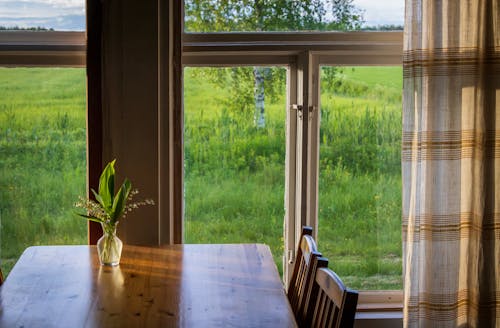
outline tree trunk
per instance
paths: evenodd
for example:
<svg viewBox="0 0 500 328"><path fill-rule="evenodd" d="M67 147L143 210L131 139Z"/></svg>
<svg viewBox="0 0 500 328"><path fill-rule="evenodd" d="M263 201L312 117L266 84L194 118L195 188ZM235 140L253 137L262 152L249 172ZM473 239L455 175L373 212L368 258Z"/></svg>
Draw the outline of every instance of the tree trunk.
<svg viewBox="0 0 500 328"><path fill-rule="evenodd" d="M254 77L254 94L255 104L254 119L254 123L257 128L265 128L265 104L264 99L265 101L264 88L264 76L265 68L261 67L253 67Z"/></svg>

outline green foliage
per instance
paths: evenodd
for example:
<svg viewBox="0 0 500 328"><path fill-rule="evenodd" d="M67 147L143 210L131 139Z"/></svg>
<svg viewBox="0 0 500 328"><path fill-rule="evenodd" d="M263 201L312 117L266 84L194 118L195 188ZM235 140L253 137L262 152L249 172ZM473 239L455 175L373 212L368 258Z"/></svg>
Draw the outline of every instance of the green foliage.
<svg viewBox="0 0 500 328"><path fill-rule="evenodd" d="M133 197L138 193L138 190L132 190L131 182L126 177L115 195L114 191L115 187L115 170L114 166L116 161L115 159L107 164L100 176L99 185L99 191L97 192L93 189L91 189L96 201L82 197L74 206L86 209L86 214L78 214L82 217L86 218L91 221L101 223L103 230L108 233L115 230L120 219L124 218L126 214L143 205L154 205L153 201L149 199L137 202L132 202Z"/></svg>
<svg viewBox="0 0 500 328"><path fill-rule="evenodd" d="M339 75L340 83L328 85L327 67L322 69L322 91L321 102L319 214L320 223L318 240L322 253L329 258L339 272L353 288L370 289L401 289L401 184L400 161L401 107L401 68L385 67L343 67ZM207 68L186 68L185 73L185 206L186 242L193 243L228 242L262 242L270 245L278 267L282 271L283 242L282 235L284 210L285 112L284 92L276 96L268 107L268 121L265 129L256 129L252 123L252 117L230 111L226 107L233 96L209 81L199 79Z"/></svg>
<svg viewBox="0 0 500 328"><path fill-rule="evenodd" d="M131 190L131 182L126 178L116 194L114 193L115 171L114 165L116 161L115 159L107 164L100 176L98 193L93 189L91 189L97 202L100 206L93 208L97 205L92 202L87 202L78 206L86 208L90 214L86 215L80 215L86 218L93 221L115 226L123 214L126 208L126 203L129 197Z"/></svg>
<svg viewBox="0 0 500 328"><path fill-rule="evenodd" d="M400 160L402 71L400 67L342 67L330 86L325 67L322 72L320 152L319 219L318 243L321 250L350 287L362 289L401 289L401 183ZM85 73L83 69L18 68L0 70L0 198L2 269L8 270L26 246L41 244L85 244L87 237L85 220L75 220L73 204L78 195L85 194L86 157L85 110ZM286 120L284 82L277 87L275 95L268 97L266 129L255 129L251 113L234 111L229 108L234 94L226 93L225 88L204 78L205 68L187 68L185 72L185 241L191 243L226 242L261 242L269 245L280 271L283 257L284 177ZM223 82L236 84L240 80L236 78ZM231 74L220 74L224 79ZM111 186L103 180L103 186Z"/></svg>
<svg viewBox="0 0 500 328"><path fill-rule="evenodd" d="M75 220L73 204L78 195L85 195L86 155L85 103L85 70L70 68L0 68L0 234L1 263L3 272L7 272L21 253L27 246L45 244L83 244L87 242L87 226L85 220Z"/></svg>
<svg viewBox="0 0 500 328"><path fill-rule="evenodd" d="M215 1L185 0L185 30L191 32L258 31L288 31L311 30L323 30L325 25L324 21L326 16L325 1L319 0L294 1L282 0L223 0Z"/></svg>
<svg viewBox="0 0 500 328"><path fill-rule="evenodd" d="M324 30L336 31L340 31L359 30L364 22L363 15L363 11L352 4L353 0L332 0L331 9L332 7L332 15L333 19L326 23Z"/></svg>
<svg viewBox="0 0 500 328"><path fill-rule="evenodd" d="M185 0L185 28L188 32L283 31L342 31L359 29L363 22L362 11L353 4L353 0L239 0ZM211 69L204 70L202 74L226 93L232 95L226 103L225 108L230 111L252 113L251 109L255 107L253 101L256 91L256 83L252 77L256 68L246 67L240 67L225 70ZM267 68L264 77L264 87L266 103L274 103L276 95L283 93L285 74L284 70L275 68ZM337 71L330 68L329 73L333 76Z"/></svg>
<svg viewBox="0 0 500 328"><path fill-rule="evenodd" d="M354 5L352 0L255 0L185 0L185 29L189 32L227 32L244 31L248 32L259 31L289 31L350 30L359 29L363 21L363 12Z"/></svg>
<svg viewBox="0 0 500 328"><path fill-rule="evenodd" d="M329 90L322 95L320 179L320 198L318 242L324 256L328 257L347 284L359 289L400 289L402 284L401 279L401 181L400 164L401 126L401 68L385 67L345 67L333 83L325 79L322 83L323 89Z"/></svg>
<svg viewBox="0 0 500 328"><path fill-rule="evenodd" d="M372 31L402 31L404 30L404 26L403 25L385 24L384 25L370 26L366 26L361 28L361 30Z"/></svg>

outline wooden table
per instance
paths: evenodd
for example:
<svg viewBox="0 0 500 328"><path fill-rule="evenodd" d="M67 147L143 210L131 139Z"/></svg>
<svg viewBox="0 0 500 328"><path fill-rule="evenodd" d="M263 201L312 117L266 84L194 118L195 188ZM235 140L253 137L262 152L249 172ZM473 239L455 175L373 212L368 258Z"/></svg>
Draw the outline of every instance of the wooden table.
<svg viewBox="0 0 500 328"><path fill-rule="evenodd" d="M265 244L228 244L224 245L176 245L159 248L124 246L121 262L118 267L100 267L94 246L37 246L26 249L0 289L0 327L232 327L296 327L295 322L269 249Z"/></svg>

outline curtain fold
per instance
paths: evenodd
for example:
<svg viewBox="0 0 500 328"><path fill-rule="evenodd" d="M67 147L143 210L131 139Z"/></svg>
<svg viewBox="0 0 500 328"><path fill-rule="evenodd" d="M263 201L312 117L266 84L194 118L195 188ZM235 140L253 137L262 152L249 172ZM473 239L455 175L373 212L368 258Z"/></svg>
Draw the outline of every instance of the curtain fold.
<svg viewBox="0 0 500 328"><path fill-rule="evenodd" d="M404 77L402 165L403 183L403 225L404 327L500 327L500 19L499 0L406 0L403 65Z"/></svg>

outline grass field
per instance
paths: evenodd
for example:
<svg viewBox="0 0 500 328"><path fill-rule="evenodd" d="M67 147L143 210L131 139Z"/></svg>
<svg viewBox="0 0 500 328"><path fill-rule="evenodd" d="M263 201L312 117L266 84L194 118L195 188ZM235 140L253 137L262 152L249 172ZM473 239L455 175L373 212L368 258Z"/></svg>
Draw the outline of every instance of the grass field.
<svg viewBox="0 0 500 328"><path fill-rule="evenodd" d="M385 67L366 67L362 68L345 68L337 77L334 90L324 86L321 101L322 119L320 161L319 233L318 242L321 250L351 287L366 289L388 289L401 288L401 206L400 145L401 123L401 68ZM25 247L38 244L86 243L86 223L74 215L73 203L85 190L85 73L84 69L30 68L1 69L0 74L0 189L1 251L2 267L7 271ZM262 242L269 245L280 269L283 244L285 132L285 95L266 95L266 129L256 129L253 125L253 113L237 111L230 107L231 95L225 88L208 82L193 68L185 71L185 165L186 243L224 242ZM285 91L284 85L276 89Z"/></svg>
<svg viewBox="0 0 500 328"><path fill-rule="evenodd" d="M400 67L358 67L344 69L342 78L343 84L333 92L324 92L321 97L322 109L320 157L319 216L318 246L324 255L347 284L359 289L402 289L401 234L401 168L400 163L402 71Z"/></svg>
<svg viewBox="0 0 500 328"><path fill-rule="evenodd" d="M32 68L0 68L0 191L1 249L2 269L8 272L20 254L27 246L43 244L79 244L86 243L86 222L75 217L72 206L77 196L85 194L86 154L85 108L85 73L84 69Z"/></svg>
<svg viewBox="0 0 500 328"><path fill-rule="evenodd" d="M323 92L321 99L321 122L319 224L318 244L321 250L350 286L363 289L401 289L401 196L400 153L402 76L400 67L359 67L343 69L333 92ZM280 270L282 253L285 140L285 106L284 95L272 98L271 104L266 104L266 129L254 129L252 112L242 114L227 107L226 95L231 93L219 85L205 85L198 80L203 74L193 68L185 70L186 214L186 242L261 242L269 244Z"/></svg>

